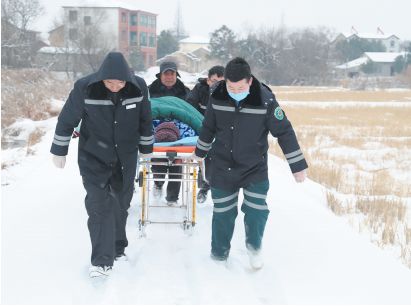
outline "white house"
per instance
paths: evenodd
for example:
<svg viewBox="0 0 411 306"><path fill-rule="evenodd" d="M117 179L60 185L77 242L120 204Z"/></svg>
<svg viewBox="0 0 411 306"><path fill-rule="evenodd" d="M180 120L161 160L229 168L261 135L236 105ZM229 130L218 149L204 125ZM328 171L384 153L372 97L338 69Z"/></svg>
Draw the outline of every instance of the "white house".
<svg viewBox="0 0 411 306"><path fill-rule="evenodd" d="M192 52L200 48L204 48L208 49L209 45L210 39L202 36L191 36L186 38L179 41L179 51L186 52Z"/></svg>
<svg viewBox="0 0 411 306"><path fill-rule="evenodd" d="M349 77L354 77L362 74L362 66L370 62L374 64L376 70L373 75L386 76L391 76L394 74L393 65L397 57L401 56L405 56L406 52L365 52L361 57L349 62L339 65L335 67L340 74Z"/></svg>
<svg viewBox="0 0 411 306"><path fill-rule="evenodd" d="M381 42L386 49L386 52L400 52L400 45L401 41L399 37L393 34L385 34L378 28L376 33L357 32L354 28L354 31L350 33L341 33L335 38L333 42L334 44L342 40L349 40L355 38L364 39L371 42Z"/></svg>

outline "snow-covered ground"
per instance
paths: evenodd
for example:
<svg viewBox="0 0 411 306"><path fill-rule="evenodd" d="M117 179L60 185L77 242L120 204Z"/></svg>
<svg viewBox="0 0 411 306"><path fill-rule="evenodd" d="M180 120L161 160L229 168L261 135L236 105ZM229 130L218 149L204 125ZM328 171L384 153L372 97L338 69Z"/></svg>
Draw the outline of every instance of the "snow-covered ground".
<svg viewBox="0 0 411 306"><path fill-rule="evenodd" d="M34 147L35 155L19 156L19 163L2 171L1 246L1 302L5 304L370 304L411 304L411 271L389 253L372 244L367 237L357 234L343 219L336 216L326 207L324 189L309 180L301 184L295 183L285 162L273 156L269 158L270 184L268 203L271 210L264 239L265 268L257 272L250 270L244 244L243 214L239 213L229 262L226 266L216 264L209 258L211 229L212 204L210 200L198 207L198 223L192 237L187 235L176 225L148 225L146 238L139 239L137 227L139 204L139 192L133 197L127 229L130 246L126 249L130 261L116 263L111 277L104 282L92 282L88 276L90 245L87 227L87 216L83 201L85 195L76 161L77 141L72 141L65 170L54 169L49 153L56 117L42 123L47 131L41 142ZM2 155L10 153L7 149Z"/></svg>

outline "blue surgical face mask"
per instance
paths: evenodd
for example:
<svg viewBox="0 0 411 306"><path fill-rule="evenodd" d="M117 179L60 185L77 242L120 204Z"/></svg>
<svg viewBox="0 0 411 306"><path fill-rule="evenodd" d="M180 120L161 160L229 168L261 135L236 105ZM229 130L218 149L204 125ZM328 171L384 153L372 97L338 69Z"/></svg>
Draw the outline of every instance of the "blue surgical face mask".
<svg viewBox="0 0 411 306"><path fill-rule="evenodd" d="M228 92L229 96L238 102L244 99L249 95L249 91L242 92L238 93L233 93L229 91Z"/></svg>

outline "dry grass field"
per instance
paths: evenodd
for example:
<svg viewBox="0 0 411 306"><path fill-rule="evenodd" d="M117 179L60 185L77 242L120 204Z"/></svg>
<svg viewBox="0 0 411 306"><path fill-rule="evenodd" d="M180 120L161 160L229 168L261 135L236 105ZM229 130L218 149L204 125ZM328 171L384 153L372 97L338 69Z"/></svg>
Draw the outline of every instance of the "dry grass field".
<svg viewBox="0 0 411 306"><path fill-rule="evenodd" d="M391 91L358 91L338 90L327 88L304 88L280 87L274 89L277 99L293 125L309 165L308 177L326 187L328 204L331 210L338 215L346 216L351 224L360 231L368 233L372 241L384 248L392 248L405 264L411 268L411 183L411 109L411 90ZM273 142L270 151L283 158L279 147ZM359 101L353 104L343 105L343 101ZM316 103L324 100L330 103ZM380 104L367 102L385 102Z"/></svg>
<svg viewBox="0 0 411 306"><path fill-rule="evenodd" d="M385 101L383 102L392 101L400 102L407 101L411 101L411 90L360 90L353 90L331 87L313 87L303 86L299 87L293 86L289 87L285 86L278 87L274 86L272 88L275 93L278 100L281 101L345 101Z"/></svg>

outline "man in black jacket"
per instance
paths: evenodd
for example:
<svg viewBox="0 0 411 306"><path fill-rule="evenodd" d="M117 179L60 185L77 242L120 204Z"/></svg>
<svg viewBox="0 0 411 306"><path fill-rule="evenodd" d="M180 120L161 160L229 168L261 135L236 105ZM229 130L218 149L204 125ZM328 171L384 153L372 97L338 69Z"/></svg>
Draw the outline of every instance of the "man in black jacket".
<svg viewBox="0 0 411 306"><path fill-rule="evenodd" d="M187 101L201 113L204 115L207 108L208 103L210 94L210 88L216 85L219 81L224 80L224 66L212 66L208 72L208 78L199 78L198 82L195 86L190 92L187 98Z"/></svg>
<svg viewBox="0 0 411 306"><path fill-rule="evenodd" d="M212 160L210 180L212 198L214 203L212 227L211 257L216 260L225 260L229 257L230 244L238 211L237 206L239 189L243 188L244 199L241 208L245 215L244 219L247 250L252 268L259 269L263 266L261 251L262 239L269 211L266 201L267 194L269 187L267 158L268 144L267 137L269 132L276 138L289 164L291 170L297 182L304 182L307 165L291 124L280 107L270 89L253 77L248 63L243 58L235 58L228 63L225 69L225 81L221 81L212 92L195 152L194 158L199 159L206 157Z"/></svg>
<svg viewBox="0 0 411 306"><path fill-rule="evenodd" d="M204 115L207 108L208 103L210 94L210 89L214 86L220 81L224 79L224 66L214 66L209 70L207 78L199 78L198 82L195 86L190 92L186 100L201 113ZM204 203L207 198L207 194L210 189L209 184L205 181L201 180L199 183L200 189L197 195L197 201L200 203ZM207 168L209 167L207 159L205 167ZM208 179L208 172L206 169L207 177ZM198 177L201 178L201 175Z"/></svg>
<svg viewBox="0 0 411 306"><path fill-rule="evenodd" d="M153 141L151 110L146 83L143 79L133 75L126 61L120 52L112 52L107 55L98 71L79 80L75 84L59 116L51 149L54 164L59 168L64 168L69 145L73 130L82 119L81 132L78 147L78 162L84 186L86 190L85 206L89 217L88 224L92 247L90 277L108 276L115 260L127 260L124 251L128 244L126 233L126 222L133 193L138 151L144 155L152 152Z"/></svg>
<svg viewBox="0 0 411 306"><path fill-rule="evenodd" d="M150 97L157 98L155 97L172 96L177 97L183 100L186 100L188 93L189 95L190 89L185 86L183 82L179 79L180 75L177 70L177 64L169 61L161 63L160 68L160 72L156 74L157 79L152 82L149 86Z"/></svg>
<svg viewBox="0 0 411 306"><path fill-rule="evenodd" d="M178 72L176 63L172 62L163 62L160 66L160 72L156 75L157 79L151 84L149 86L150 97L154 98L168 96L173 96L185 100L190 91L178 77L181 77ZM170 166L164 165L153 165L152 170L154 174L154 178L161 179L165 178L165 173L168 173L169 179L180 179L181 177L182 167L175 164ZM177 203L181 185L181 181L169 181L167 185L167 192L166 199L167 205L172 206ZM164 185L164 181L155 181L154 188L154 195L160 195L162 191L162 186ZM157 158L153 158L152 162L167 162L167 159ZM177 163L178 159L174 162Z"/></svg>

